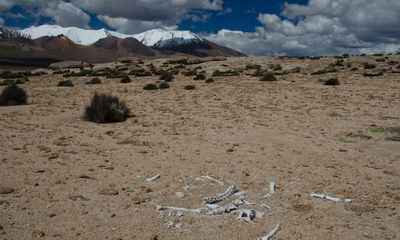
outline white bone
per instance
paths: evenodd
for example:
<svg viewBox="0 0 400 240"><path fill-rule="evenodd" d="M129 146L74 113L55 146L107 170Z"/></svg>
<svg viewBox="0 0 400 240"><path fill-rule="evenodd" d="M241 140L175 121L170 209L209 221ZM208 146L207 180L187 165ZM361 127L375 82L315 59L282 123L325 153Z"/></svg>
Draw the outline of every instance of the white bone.
<svg viewBox="0 0 400 240"><path fill-rule="evenodd" d="M190 209L178 207L166 206L158 205L157 208L158 211L166 210L170 210L186 212L201 213L202 210L205 210L205 208Z"/></svg>
<svg viewBox="0 0 400 240"><path fill-rule="evenodd" d="M238 189L234 186L236 185L231 185L226 191L216 196L211 197L207 197L204 199L205 203L211 204L219 202L224 200L228 198L234 194L234 193L238 192Z"/></svg>
<svg viewBox="0 0 400 240"><path fill-rule="evenodd" d="M267 235L264 236L259 238L259 240L269 240L280 230L280 226L281 225L277 224L274 229L270 231Z"/></svg>
<svg viewBox="0 0 400 240"><path fill-rule="evenodd" d="M340 198L335 197L323 194L315 193L311 193L311 197L314 197L323 199L336 202L337 203L341 202Z"/></svg>
<svg viewBox="0 0 400 240"><path fill-rule="evenodd" d="M253 223L253 221L252 221L257 215L256 211L252 209L243 209L239 211L238 216L236 219L237 220L246 222L251 223Z"/></svg>
<svg viewBox="0 0 400 240"><path fill-rule="evenodd" d="M216 179L211 177L208 175L204 176L201 176L195 179L198 180L207 180L207 179L218 183L219 184L223 186L224 184L224 183Z"/></svg>
<svg viewBox="0 0 400 240"><path fill-rule="evenodd" d="M352 203L354 201L351 199L345 199L345 203Z"/></svg>
<svg viewBox="0 0 400 240"><path fill-rule="evenodd" d="M276 189L276 185L275 181L271 181L273 182L270 182L269 187L269 193L264 196L264 198L268 198L270 197L275 193Z"/></svg>
<svg viewBox="0 0 400 240"><path fill-rule="evenodd" d="M158 172L157 174L153 176L146 179L145 181L150 182L152 182L158 179L159 177L160 179L160 175Z"/></svg>

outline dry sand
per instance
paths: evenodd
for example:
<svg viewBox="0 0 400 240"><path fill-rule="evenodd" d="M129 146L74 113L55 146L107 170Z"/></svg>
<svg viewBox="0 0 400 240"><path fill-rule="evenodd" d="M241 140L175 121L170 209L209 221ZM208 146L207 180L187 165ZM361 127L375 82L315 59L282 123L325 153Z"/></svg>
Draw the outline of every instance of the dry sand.
<svg viewBox="0 0 400 240"><path fill-rule="evenodd" d="M259 78L245 75L215 78L216 82L208 84L203 81L192 81L193 77L178 75L168 90L142 91L144 84L156 81L157 77L134 78L132 83L122 84L116 79L104 79L101 85L84 85L88 77L73 78L75 87L55 87L61 76L51 75L30 78L30 82L22 86L30 96L29 106L0 107L0 186L16 189L11 194L0 194L0 239L255 239L266 234L279 222L282 228L272 239L400 239L400 142L385 140L389 134L383 131L383 127L400 127L400 74L385 73L382 77L362 77L363 69L351 72L349 68L341 68L340 72L314 76L308 74L330 63L335 59L308 60L265 58L232 58L222 62L210 62L201 64L209 76L216 67L241 68L251 62L267 66L271 63L281 63L284 68L302 66L302 72L278 77L278 82L260 82ZM248 200L269 205L272 210L263 210L268 216L254 220L254 224L239 222L234 214L211 216L205 214L185 213L181 219L182 229L167 229L168 221L179 217L160 217L156 205L198 208L205 197L225 190L232 183L248 195ZM114 95L125 101L136 116L122 123L110 124L96 124L82 120L83 111L95 91ZM337 203L309 197L312 191L354 200L352 204ZM325 86L318 81L337 76L342 83L339 87ZM264 199L270 181L276 181L276 192L270 199ZM196 177L209 175L225 183L225 187L211 181L198 181ZM374 62L375 57L351 58L354 67L365 61ZM158 172L162 176L151 184L144 180ZM192 91L184 90L186 84L194 84L197 88ZM356 133L362 137L348 137L348 133ZM175 192L184 192L185 198L176 196ZM378 63L378 68L388 67L386 63ZM391 56L391 60L400 61L400 56ZM190 183L192 190L184 189Z"/></svg>

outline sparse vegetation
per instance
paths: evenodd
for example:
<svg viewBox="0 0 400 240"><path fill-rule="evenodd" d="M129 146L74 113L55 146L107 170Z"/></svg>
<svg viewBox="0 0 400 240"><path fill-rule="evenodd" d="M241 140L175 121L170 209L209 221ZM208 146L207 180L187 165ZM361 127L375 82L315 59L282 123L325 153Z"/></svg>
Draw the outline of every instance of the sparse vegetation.
<svg viewBox="0 0 400 240"><path fill-rule="evenodd" d="M315 72L311 73L311 75L319 75L328 73L332 73L337 72L337 69L330 67L326 67L324 68L319 70Z"/></svg>
<svg viewBox="0 0 400 240"><path fill-rule="evenodd" d="M101 84L102 83L100 79L96 77L91 79L87 81L86 80L86 84Z"/></svg>
<svg viewBox="0 0 400 240"><path fill-rule="evenodd" d="M107 123L122 122L126 120L130 115L130 111L124 102L120 101L118 97L111 96L104 94L98 94L96 92L91 101L90 105L86 107L85 114L85 119L92 122L99 123Z"/></svg>
<svg viewBox="0 0 400 240"><path fill-rule="evenodd" d="M27 104L28 98L28 96L25 91L21 88L14 84L12 84L3 89L3 90L0 96L0 106L4 106L21 105Z"/></svg>
<svg viewBox="0 0 400 240"><path fill-rule="evenodd" d="M150 83L148 84L146 84L143 88L143 90L157 90L158 88L156 84Z"/></svg>
<svg viewBox="0 0 400 240"><path fill-rule="evenodd" d="M132 81L130 77L128 76L124 76L120 81L120 83L131 83Z"/></svg>
<svg viewBox="0 0 400 240"><path fill-rule="evenodd" d="M64 80L61 80L59 81L57 86L62 87L73 87L74 85L72 81L68 79Z"/></svg>
<svg viewBox="0 0 400 240"><path fill-rule="evenodd" d="M206 78L206 77L203 73L199 73L199 75L198 73L194 79L195 80L205 80Z"/></svg>
<svg viewBox="0 0 400 240"><path fill-rule="evenodd" d="M213 77L224 76L236 76L240 75L237 71L233 70L215 70L212 75Z"/></svg>
<svg viewBox="0 0 400 240"><path fill-rule="evenodd" d="M274 75L274 74L270 72L266 72L260 80L261 81L277 81L277 79Z"/></svg>
<svg viewBox="0 0 400 240"><path fill-rule="evenodd" d="M167 82L171 82L174 78L173 74L169 72L164 72L160 77L160 78L158 79L163 80Z"/></svg>
<svg viewBox="0 0 400 240"><path fill-rule="evenodd" d="M186 90L195 90L195 85L187 85L183 88Z"/></svg>
<svg viewBox="0 0 400 240"><path fill-rule="evenodd" d="M376 67L376 65L371 63L365 62L360 64L362 65L361 66L365 69L375 69Z"/></svg>
<svg viewBox="0 0 400 240"><path fill-rule="evenodd" d="M166 89L170 88L170 87L169 83L165 82L161 82L159 85L159 89Z"/></svg>
<svg viewBox="0 0 400 240"><path fill-rule="evenodd" d="M131 70L128 74L128 75L132 75L136 77L141 77L152 76L152 73L149 71L144 70L146 69L134 69L136 70Z"/></svg>
<svg viewBox="0 0 400 240"><path fill-rule="evenodd" d="M209 78L204 82L208 83L212 83L216 81L212 78Z"/></svg>
<svg viewBox="0 0 400 240"><path fill-rule="evenodd" d="M336 78L331 78L329 79L325 81L324 80L324 85L332 86L339 85L340 85L340 81Z"/></svg>

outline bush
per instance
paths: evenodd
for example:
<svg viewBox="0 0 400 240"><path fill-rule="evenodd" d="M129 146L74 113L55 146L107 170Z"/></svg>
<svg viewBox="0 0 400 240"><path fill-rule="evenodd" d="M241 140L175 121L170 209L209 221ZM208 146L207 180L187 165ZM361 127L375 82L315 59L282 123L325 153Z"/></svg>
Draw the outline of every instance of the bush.
<svg viewBox="0 0 400 240"><path fill-rule="evenodd" d="M211 83L215 82L213 78L210 78L205 81L207 83Z"/></svg>
<svg viewBox="0 0 400 240"><path fill-rule="evenodd" d="M194 79L195 80L205 80L206 78L206 77L203 73L199 73L199 75L198 73Z"/></svg>
<svg viewBox="0 0 400 240"><path fill-rule="evenodd" d="M3 71L2 73L1 71L0 77L3 78L22 78L26 76L26 73L22 72L15 72L7 71Z"/></svg>
<svg viewBox="0 0 400 240"><path fill-rule="evenodd" d="M283 69L281 65L279 64L272 64L270 65L270 69L271 69L275 71L281 71Z"/></svg>
<svg viewBox="0 0 400 240"><path fill-rule="evenodd" d="M68 80L61 80L59 81L57 86L62 87L73 87L74 85L71 80L67 79Z"/></svg>
<svg viewBox="0 0 400 240"><path fill-rule="evenodd" d="M266 72L262 78L261 77L260 81L277 81L277 79L274 75L274 74L270 72Z"/></svg>
<svg viewBox="0 0 400 240"><path fill-rule="evenodd" d="M155 84L149 83L151 84L146 84L143 88L143 90L157 90L158 88L156 84Z"/></svg>
<svg viewBox="0 0 400 240"><path fill-rule="evenodd" d="M149 71L144 70L146 69L134 69L136 70L132 70L127 74L132 75L134 75L136 77L141 77L152 76L152 73Z"/></svg>
<svg viewBox="0 0 400 240"><path fill-rule="evenodd" d="M340 83L338 79L336 78L331 78L327 80L324 82L324 85L334 86L336 85L340 85Z"/></svg>
<svg viewBox="0 0 400 240"><path fill-rule="evenodd" d="M187 69L186 71L182 71L182 74L185 76L196 76L197 74L197 69Z"/></svg>
<svg viewBox="0 0 400 240"><path fill-rule="evenodd" d="M111 96L104 94L97 94L96 92L91 101L90 105L86 107L85 114L85 119L92 122L99 123L107 123L122 122L126 120L130 115L130 111L127 107L125 103L119 100L118 97Z"/></svg>
<svg viewBox="0 0 400 240"><path fill-rule="evenodd" d="M169 72L166 72L162 73L159 79L162 80L163 80L167 82L171 82L174 78L173 74Z"/></svg>
<svg viewBox="0 0 400 240"><path fill-rule="evenodd" d="M195 86L193 85L187 85L183 88L186 90L194 90L195 88Z"/></svg>
<svg viewBox="0 0 400 240"><path fill-rule="evenodd" d="M100 79L96 77L91 79L87 81L86 80L86 84L101 84L102 83Z"/></svg>
<svg viewBox="0 0 400 240"><path fill-rule="evenodd" d="M159 85L159 89L166 89L170 88L170 85L166 82L161 82Z"/></svg>
<svg viewBox="0 0 400 240"><path fill-rule="evenodd" d="M4 106L21 105L27 104L28 97L25 91L21 88L14 84L12 84L3 89L3 90L0 96L0 106Z"/></svg>
<svg viewBox="0 0 400 240"><path fill-rule="evenodd" d="M371 63L365 62L360 65L362 65L364 69L375 69L376 67L376 65Z"/></svg>
<svg viewBox="0 0 400 240"><path fill-rule="evenodd" d="M124 77L119 81L122 83L129 83L133 81L128 77L130 76L126 76Z"/></svg>

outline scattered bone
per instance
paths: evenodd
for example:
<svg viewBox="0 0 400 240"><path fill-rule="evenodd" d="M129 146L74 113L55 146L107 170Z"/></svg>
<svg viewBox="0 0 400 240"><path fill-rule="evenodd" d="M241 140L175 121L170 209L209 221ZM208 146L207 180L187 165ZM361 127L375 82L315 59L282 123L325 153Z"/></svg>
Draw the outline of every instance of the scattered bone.
<svg viewBox="0 0 400 240"><path fill-rule="evenodd" d="M276 185L275 181L272 181L269 185L269 193L264 196L264 198L268 198L270 197L275 193L276 189Z"/></svg>
<svg viewBox="0 0 400 240"><path fill-rule="evenodd" d="M207 214L210 215L220 215L225 213L229 213L238 208L239 206L244 204L245 202L241 199L240 198L222 207L216 204L206 204L206 205L208 209Z"/></svg>
<svg viewBox="0 0 400 240"><path fill-rule="evenodd" d="M166 210L170 210L186 212L201 213L201 211L206 209L207 208L203 208L191 209L178 207L166 206L158 205L157 208L158 211Z"/></svg>
<svg viewBox="0 0 400 240"><path fill-rule="evenodd" d="M315 193L311 193L311 197L319 198L327 200L336 202L337 203L341 202L340 198L335 197L323 194Z"/></svg>
<svg viewBox="0 0 400 240"><path fill-rule="evenodd" d="M251 209L243 209L239 211L238 216L236 219L236 220L243 221L249 223L253 223L253 221L252 221L256 216L257 214L255 210Z"/></svg>
<svg viewBox="0 0 400 240"><path fill-rule="evenodd" d="M348 198L343 201L346 203L352 203L353 201L354 200Z"/></svg>
<svg viewBox="0 0 400 240"><path fill-rule="evenodd" d="M153 176L146 179L145 181L150 182L152 182L158 179L159 177L160 179L160 175L158 172L157 174Z"/></svg>
<svg viewBox="0 0 400 240"><path fill-rule="evenodd" d="M219 194L216 196L211 197L207 197L203 200L205 200L205 203L211 204L219 202L224 200L228 198L234 194L234 193L238 192L238 189L234 186L236 185L232 185L223 193Z"/></svg>
<svg viewBox="0 0 400 240"><path fill-rule="evenodd" d="M259 240L269 240L280 230L280 226L281 225L277 224L274 229L270 231L267 235L264 236L259 238Z"/></svg>
<svg viewBox="0 0 400 240"><path fill-rule="evenodd" d="M211 177L208 175L204 176L201 176L196 178L196 180L210 180L216 182L221 185L222 185L223 187L224 183L216 179Z"/></svg>
<svg viewBox="0 0 400 240"><path fill-rule="evenodd" d="M259 206L267 209L271 209L271 207L265 204L262 204Z"/></svg>

